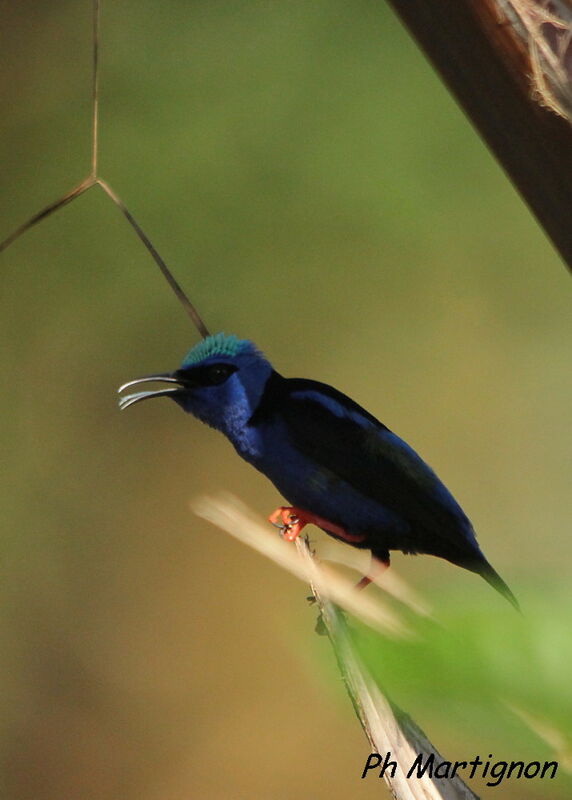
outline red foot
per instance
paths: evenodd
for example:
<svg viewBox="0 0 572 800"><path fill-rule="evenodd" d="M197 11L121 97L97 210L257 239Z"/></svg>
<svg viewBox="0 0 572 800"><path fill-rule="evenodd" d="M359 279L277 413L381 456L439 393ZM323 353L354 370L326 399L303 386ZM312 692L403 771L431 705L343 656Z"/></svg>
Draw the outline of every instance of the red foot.
<svg viewBox="0 0 572 800"><path fill-rule="evenodd" d="M268 518L269 522L281 529L283 537L286 541L294 541L305 526L307 524L313 521L312 517L296 507L278 507ZM281 520L282 524L280 526L278 520Z"/></svg>

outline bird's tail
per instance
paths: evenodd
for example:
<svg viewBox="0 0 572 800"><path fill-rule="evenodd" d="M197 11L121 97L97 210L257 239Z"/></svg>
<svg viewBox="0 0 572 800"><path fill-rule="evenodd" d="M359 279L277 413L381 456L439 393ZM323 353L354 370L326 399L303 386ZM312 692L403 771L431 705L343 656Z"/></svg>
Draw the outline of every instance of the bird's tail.
<svg viewBox="0 0 572 800"><path fill-rule="evenodd" d="M490 564L485 559L483 562L479 562L473 570L477 572L495 589L509 601L516 611L522 614L518 601L508 586Z"/></svg>

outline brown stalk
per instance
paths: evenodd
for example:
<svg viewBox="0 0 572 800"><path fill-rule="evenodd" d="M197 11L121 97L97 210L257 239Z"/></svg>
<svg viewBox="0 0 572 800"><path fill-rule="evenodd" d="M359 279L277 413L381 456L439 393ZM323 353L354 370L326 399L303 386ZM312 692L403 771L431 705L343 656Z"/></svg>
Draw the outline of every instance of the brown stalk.
<svg viewBox="0 0 572 800"><path fill-rule="evenodd" d="M424 760L433 753L437 763L445 760L413 720L393 703L375 681L361 660L354 645L342 608L389 637L408 637L412 635L401 615L397 614L382 601L377 601L365 592L356 592L352 580L326 569L313 555L305 538L296 538L296 548L281 539L236 498L228 495L215 498L203 498L193 503L194 512L262 554L310 586L321 621L329 638L342 679L356 714L371 747L371 752L380 754L383 759L388 752L397 765L394 776L389 769L382 775L395 800L479 800L458 776L446 778L431 777L427 771L420 779L414 774L408 779L407 774L416 758L421 754ZM370 780L377 780L377 773L372 771Z"/></svg>
<svg viewBox="0 0 572 800"><path fill-rule="evenodd" d="M434 0L388 0L425 53L527 203L567 265L572 268L572 104L567 105L566 98L571 96L572 62L570 39L572 4L567 0ZM557 15L558 24L530 22L549 9L552 19ZM548 93L542 94L542 80L550 89ZM554 69L554 59L560 59L558 70ZM517 12L525 9L529 12L521 17ZM545 58L549 45L551 58Z"/></svg>

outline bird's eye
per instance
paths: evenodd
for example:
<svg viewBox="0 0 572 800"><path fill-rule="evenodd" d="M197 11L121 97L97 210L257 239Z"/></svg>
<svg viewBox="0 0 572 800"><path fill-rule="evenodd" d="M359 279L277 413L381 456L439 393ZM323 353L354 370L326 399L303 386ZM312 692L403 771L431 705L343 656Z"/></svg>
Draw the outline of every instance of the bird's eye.
<svg viewBox="0 0 572 800"><path fill-rule="evenodd" d="M221 364L214 364L208 367L206 375L208 385L218 385L223 383L235 370L235 368L229 365Z"/></svg>

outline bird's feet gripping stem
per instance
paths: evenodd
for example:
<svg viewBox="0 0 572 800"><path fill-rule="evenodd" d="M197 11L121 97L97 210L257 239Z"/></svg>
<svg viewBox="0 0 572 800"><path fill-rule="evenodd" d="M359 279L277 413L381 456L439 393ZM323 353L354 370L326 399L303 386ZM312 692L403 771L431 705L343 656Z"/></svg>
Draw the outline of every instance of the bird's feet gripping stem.
<svg viewBox="0 0 572 800"><path fill-rule="evenodd" d="M287 507L283 506L276 509L268 518L269 522L280 529L283 537L286 541L294 541L308 523L314 521L311 517L301 510L295 507Z"/></svg>

